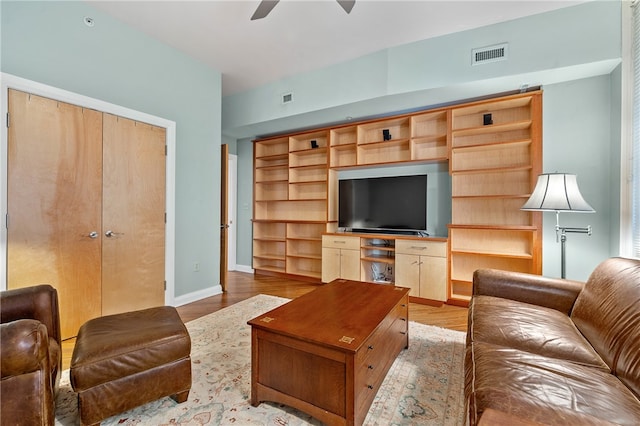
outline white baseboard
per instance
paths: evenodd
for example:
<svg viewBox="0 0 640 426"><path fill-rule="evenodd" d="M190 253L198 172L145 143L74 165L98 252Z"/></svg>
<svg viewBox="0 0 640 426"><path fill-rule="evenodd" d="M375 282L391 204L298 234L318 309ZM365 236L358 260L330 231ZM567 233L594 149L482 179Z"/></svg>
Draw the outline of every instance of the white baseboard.
<svg viewBox="0 0 640 426"><path fill-rule="evenodd" d="M250 273L254 273L254 269L251 266L243 265L236 264L235 267L235 271L240 272Z"/></svg>
<svg viewBox="0 0 640 426"><path fill-rule="evenodd" d="M222 289L220 285L215 285L213 287L179 296L174 298L174 302L173 306L180 306L200 300L209 297L217 295L222 293Z"/></svg>

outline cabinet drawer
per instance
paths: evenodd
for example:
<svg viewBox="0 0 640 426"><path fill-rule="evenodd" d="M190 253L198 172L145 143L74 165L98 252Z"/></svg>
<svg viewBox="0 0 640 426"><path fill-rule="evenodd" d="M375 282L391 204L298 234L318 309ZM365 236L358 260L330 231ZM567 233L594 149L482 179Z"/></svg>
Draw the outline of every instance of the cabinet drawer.
<svg viewBox="0 0 640 426"><path fill-rule="evenodd" d="M355 374L354 386L356 390L355 394L356 398L355 405L356 412L369 406L397 355L407 345L407 316L396 316L402 313L407 314L406 305L402 308L393 310L381 326L370 338L357 353L354 364ZM387 319L394 319L389 325Z"/></svg>
<svg viewBox="0 0 640 426"><path fill-rule="evenodd" d="M406 254L424 255L438 257L446 257L446 242L432 241L408 240L397 239L396 242L396 252Z"/></svg>
<svg viewBox="0 0 640 426"><path fill-rule="evenodd" d="M329 235L323 235L322 240L322 246L330 248L338 248L356 250L360 250L360 238L358 237L347 236Z"/></svg>

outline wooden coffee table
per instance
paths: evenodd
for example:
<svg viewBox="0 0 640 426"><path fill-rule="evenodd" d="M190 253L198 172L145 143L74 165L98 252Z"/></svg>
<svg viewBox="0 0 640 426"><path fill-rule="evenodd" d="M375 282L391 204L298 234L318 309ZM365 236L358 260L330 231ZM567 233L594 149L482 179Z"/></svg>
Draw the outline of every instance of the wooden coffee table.
<svg viewBox="0 0 640 426"><path fill-rule="evenodd" d="M408 289L390 285L341 280L336 280L249 321L252 328L252 372L251 405L256 406L265 400L281 403L300 409L328 425L362 425L370 406L389 368L401 350L408 347Z"/></svg>

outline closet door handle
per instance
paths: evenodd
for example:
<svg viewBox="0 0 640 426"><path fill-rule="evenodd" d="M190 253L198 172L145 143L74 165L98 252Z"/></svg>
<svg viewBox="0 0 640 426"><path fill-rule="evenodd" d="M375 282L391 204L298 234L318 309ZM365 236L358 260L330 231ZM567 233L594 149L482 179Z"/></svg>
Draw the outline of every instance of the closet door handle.
<svg viewBox="0 0 640 426"><path fill-rule="evenodd" d="M100 234L96 231L93 231L86 235L90 238L93 239L94 239L98 237L99 235Z"/></svg>
<svg viewBox="0 0 640 426"><path fill-rule="evenodd" d="M105 236L109 238L116 237L121 235L125 235L122 233L118 233L111 231L113 230L109 230L105 232Z"/></svg>

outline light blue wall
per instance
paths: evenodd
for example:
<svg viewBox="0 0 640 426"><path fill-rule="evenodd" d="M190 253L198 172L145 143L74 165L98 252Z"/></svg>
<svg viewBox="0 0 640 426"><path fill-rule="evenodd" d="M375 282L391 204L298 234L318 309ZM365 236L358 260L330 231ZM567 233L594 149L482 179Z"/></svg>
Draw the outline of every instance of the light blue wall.
<svg viewBox="0 0 640 426"><path fill-rule="evenodd" d="M619 230L619 200L615 193L619 188L620 103L621 93L619 66L621 59L621 7L618 1L593 1L569 8L396 47L344 63L289 78L246 92L223 98L223 132L231 137L245 138L237 144L239 155L251 155L250 138L342 122L349 116L356 118L391 114L421 107L435 106L519 88L522 83L543 87L543 171L563 171L576 173L584 196L598 212L592 215L562 214L561 222L571 226L593 225L592 237L576 234L569 235L567 249L567 277L575 279L586 279L591 270L602 260L618 253L616 234ZM544 215L543 275L560 276L559 248L554 233L555 218ZM470 49L503 42L509 42L509 60L475 67L470 64ZM238 263L251 261L251 236L247 233L246 237L237 236ZM285 106L280 103L281 93L294 92L294 102ZM245 187L239 187L239 192L250 194L251 184L247 178Z"/></svg>
<svg viewBox="0 0 640 426"><path fill-rule="evenodd" d="M593 1L576 6L391 48L322 69L295 75L255 89L223 98L223 132L237 138L251 137L322 124L344 121L346 116L357 118L439 104L517 89L524 83L531 85L556 83L611 72L620 61L621 37L620 31L621 7L618 1ZM509 43L508 61L471 66L471 49L505 42ZM282 105L280 95L292 91L294 102Z"/></svg>
<svg viewBox="0 0 640 426"><path fill-rule="evenodd" d="M612 243L617 241L612 234L610 225L619 215L619 204L612 204L612 192L619 191L620 169L619 155L613 147L620 144L620 139L612 140L612 128L620 125L620 115L612 107L612 76L607 75L544 87L543 100L543 171L576 173L581 193L585 199L597 212L590 214L560 213L560 226L581 227L591 225L594 233L590 236L579 234L568 234L566 246L566 276L573 279L585 280L596 265L607 257L618 254ZM551 276L560 276L560 243L556 243L554 227L556 219L554 213L544 213L543 274ZM612 167L617 157L617 167Z"/></svg>
<svg viewBox="0 0 640 426"><path fill-rule="evenodd" d="M177 51L152 39L95 9L85 2L20 2L2 1L1 56L0 71L167 119L176 122L176 194L175 295L179 296L213 287L219 283L219 209L221 117L221 74ZM85 15L95 19L95 27L89 28L82 23ZM193 262L200 262L200 272L192 272Z"/></svg>

